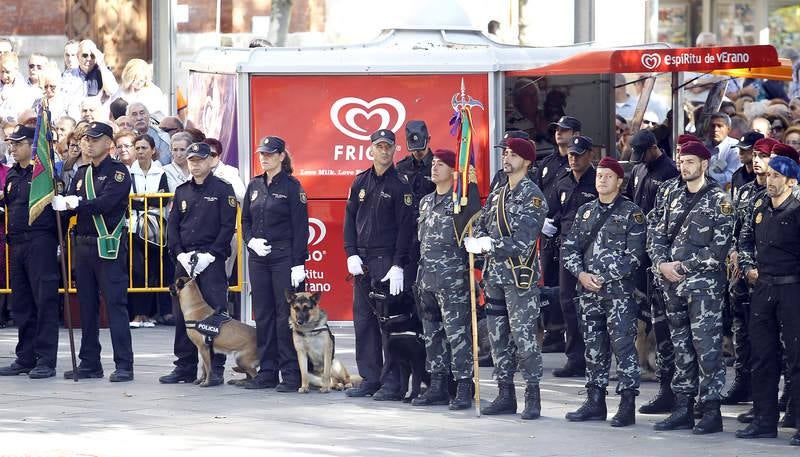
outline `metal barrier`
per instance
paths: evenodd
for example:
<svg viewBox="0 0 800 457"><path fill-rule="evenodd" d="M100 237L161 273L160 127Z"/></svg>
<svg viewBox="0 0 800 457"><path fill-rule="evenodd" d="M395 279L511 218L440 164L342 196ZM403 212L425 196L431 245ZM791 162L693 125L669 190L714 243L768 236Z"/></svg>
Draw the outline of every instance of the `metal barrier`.
<svg viewBox="0 0 800 457"><path fill-rule="evenodd" d="M159 261L159 279L157 287L149 287L145 285L149 283L149 256L154 249L158 251L159 259L164 259L164 253L167 249L163 242L166 237L166 218L159 218L159 229L158 238L160 242L158 247L151 247L151 243L144 241L144 268L145 286L141 287L133 284L133 241L136 210L130 210L132 201L136 199L141 199L145 207L149 209L148 200L157 198L159 214L163 214L165 207L169 208L169 204L165 205L165 200L173 197L174 193L155 193L151 194L129 194L129 228L128 232L129 252L128 256L129 270L129 293L162 292L169 292L169 284L164 284L164 263ZM241 292L243 281L243 243L241 225L241 207L237 207L237 212L234 239L235 239L235 253L237 257L236 284L227 289L232 292ZM72 242L72 237L65 237L67 257L67 281L70 286L69 292L74 293L78 292L73 283ZM6 243L4 252L5 276L5 287L0 289L0 294L11 294L9 247ZM72 231L77 222L76 215L69 219L68 234ZM145 221L143 237L147 238L149 227ZM4 211L3 216L5 230L7 234L7 218ZM149 214L144 211L140 211L144 215ZM63 294L63 287L58 291Z"/></svg>

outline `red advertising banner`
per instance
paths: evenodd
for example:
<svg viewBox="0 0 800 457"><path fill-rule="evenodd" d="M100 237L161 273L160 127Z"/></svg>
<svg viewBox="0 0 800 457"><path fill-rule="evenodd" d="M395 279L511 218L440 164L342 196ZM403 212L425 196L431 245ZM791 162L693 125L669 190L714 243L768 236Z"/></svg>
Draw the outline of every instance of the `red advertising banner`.
<svg viewBox="0 0 800 457"><path fill-rule="evenodd" d="M756 67L766 67L779 65L777 52L773 46L767 45L757 46L685 48L639 50L623 50L615 51L611 60L611 73L664 72L695 71L693 72L726 69Z"/></svg>

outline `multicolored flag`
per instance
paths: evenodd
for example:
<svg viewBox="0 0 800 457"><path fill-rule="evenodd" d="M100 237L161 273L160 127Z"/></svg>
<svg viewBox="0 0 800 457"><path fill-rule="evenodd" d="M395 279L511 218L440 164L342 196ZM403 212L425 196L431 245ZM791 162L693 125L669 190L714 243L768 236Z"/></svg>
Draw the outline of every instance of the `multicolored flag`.
<svg viewBox="0 0 800 457"><path fill-rule="evenodd" d="M456 234L460 243L472 221L481 208L475 168L475 159L473 147L473 122L471 112L472 107L484 108L481 102L466 94L464 83L462 78L460 93L453 94L451 103L454 113L450 121L451 133L457 137L458 145L458 154L454 176L453 196L454 206L454 219Z"/></svg>
<svg viewBox="0 0 800 457"><path fill-rule="evenodd" d="M40 106L32 149L32 159L33 167L29 199L29 225L33 223L42 212L50 203L55 194L54 181L54 172L51 142L52 135L51 130L50 113L46 106Z"/></svg>

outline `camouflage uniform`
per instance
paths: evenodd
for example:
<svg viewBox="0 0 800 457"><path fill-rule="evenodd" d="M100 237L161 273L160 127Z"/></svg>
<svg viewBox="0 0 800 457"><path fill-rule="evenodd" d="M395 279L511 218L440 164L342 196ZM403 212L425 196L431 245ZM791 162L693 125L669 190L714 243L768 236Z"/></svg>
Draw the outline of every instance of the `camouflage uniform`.
<svg viewBox="0 0 800 457"><path fill-rule="evenodd" d="M684 279L677 283L671 283L662 278L666 299L666 307L675 353L676 371L672 383L673 392L693 398L699 391L700 401L720 401L720 394L725 382L725 370L722 353L722 309L723 295L726 291L726 269L725 260L729 251L735 219L729 197L722 189L712 183L706 184L714 187L703 196L679 228L673 242L668 238L681 214L687 209L690 201L685 183L667 190L664 196L665 212L655 221L655 229L649 233L649 251L655 275L661 276L658 266L664 262L681 261L685 271Z"/></svg>
<svg viewBox="0 0 800 457"><path fill-rule="evenodd" d="M494 251L487 256L484 272L487 302L487 321L490 334L493 359L495 366L494 375L498 382L512 382L518 366L528 384L538 384L542 374L542 361L537 339L536 324L540 309L538 282L539 275L538 262L534 261L532 285L527 289L517 288L507 259L512 256L526 258L535 253L535 246L547 213L547 205L542 191L526 176L515 187L507 192L505 206L509 225L512 233L510 237L503 237L497 224L498 203L504 186L491 192L476 224L475 237L490 236L494 241Z"/></svg>
<svg viewBox="0 0 800 457"><path fill-rule="evenodd" d="M450 368L456 380L472 378L473 365L470 306L469 298L467 254L457 243L453 219L453 201L450 193L440 196L433 192L423 197L420 203L420 215L418 221L418 234L420 242L420 257L417 278L417 287L420 294L427 356L427 367L431 374L447 375Z"/></svg>
<svg viewBox="0 0 800 457"><path fill-rule="evenodd" d="M633 275L645 256L646 229L644 216L639 207L625 197L619 196L621 200L592 240L588 239L601 216L613 208L595 200L580 206L573 227L562 245L562 256L566 269L577 278L581 272L596 274L602 278L603 286L598 293L585 290L579 281L577 287L579 308L582 316L585 349L587 387L593 386L605 389L608 385L612 350L618 361L618 392L639 388L640 370L637 353L634 344L637 331L636 323L638 307L633 295L635 287Z"/></svg>

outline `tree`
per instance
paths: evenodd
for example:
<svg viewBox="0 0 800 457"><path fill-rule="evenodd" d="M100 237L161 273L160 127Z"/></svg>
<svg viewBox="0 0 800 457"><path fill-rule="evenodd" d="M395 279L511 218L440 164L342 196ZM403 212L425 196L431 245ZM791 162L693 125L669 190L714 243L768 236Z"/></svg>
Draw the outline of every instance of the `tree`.
<svg viewBox="0 0 800 457"><path fill-rule="evenodd" d="M268 40L276 46L286 46L287 39L291 15L291 11L293 4L293 0L272 0L270 24Z"/></svg>

